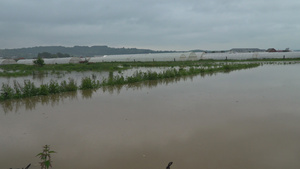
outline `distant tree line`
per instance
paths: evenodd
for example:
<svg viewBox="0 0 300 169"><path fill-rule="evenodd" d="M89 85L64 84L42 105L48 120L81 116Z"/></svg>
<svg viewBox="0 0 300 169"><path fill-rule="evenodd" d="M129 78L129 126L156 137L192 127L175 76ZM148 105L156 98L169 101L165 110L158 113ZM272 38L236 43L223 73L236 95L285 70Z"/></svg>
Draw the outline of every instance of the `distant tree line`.
<svg viewBox="0 0 300 169"><path fill-rule="evenodd" d="M45 53L45 52L53 54L62 53L67 53L70 55L79 57L80 56L87 56L92 57L96 55L109 55L128 54L132 54L153 53L157 53L176 52L174 51L156 51L148 49L126 48L114 48L106 46L76 46L72 47L54 46L42 46L38 47L25 48L11 49L0 49L0 57L7 58L36 58L39 53Z"/></svg>
<svg viewBox="0 0 300 169"><path fill-rule="evenodd" d="M54 54L47 52L41 52L43 53L38 53L37 57L40 58L65 58L70 57L72 56L68 54L64 54L59 52L55 54Z"/></svg>

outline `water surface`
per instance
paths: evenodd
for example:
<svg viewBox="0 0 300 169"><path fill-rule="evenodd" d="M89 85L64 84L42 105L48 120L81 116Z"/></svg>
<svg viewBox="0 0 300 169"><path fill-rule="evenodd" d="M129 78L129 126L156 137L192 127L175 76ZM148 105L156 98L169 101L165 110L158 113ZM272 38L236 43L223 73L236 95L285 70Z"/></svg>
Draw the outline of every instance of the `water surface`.
<svg viewBox="0 0 300 169"><path fill-rule="evenodd" d="M197 76L160 82L154 81L131 86L101 89L94 91L80 91L72 93L25 99L21 101L7 101L1 103L0 114L0 168L10 168L25 167L28 163L33 163L32 169L38 169L38 159L34 156L41 151L43 145L50 144L52 149L58 151L53 156L53 168L74 169L88 168L127 169L158 169L165 168L170 161L174 162L171 168L176 169L202 168L207 169L238 169L242 168L255 169L280 169L284 168L295 169L300 168L300 107L299 103L300 95L300 80L295 73L300 71L300 65L267 65L252 69L235 71L228 74L220 73L206 77Z"/></svg>

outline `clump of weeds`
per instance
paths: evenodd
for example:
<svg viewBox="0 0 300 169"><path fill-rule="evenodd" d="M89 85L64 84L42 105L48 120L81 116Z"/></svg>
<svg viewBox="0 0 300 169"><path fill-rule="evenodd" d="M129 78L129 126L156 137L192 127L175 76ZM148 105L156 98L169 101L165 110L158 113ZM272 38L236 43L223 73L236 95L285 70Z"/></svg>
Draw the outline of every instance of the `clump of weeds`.
<svg viewBox="0 0 300 169"><path fill-rule="evenodd" d="M40 158L41 162L39 162L41 169L49 169L47 168L52 167L51 154L56 153L55 151L50 151L50 145L47 145L43 146L43 151L40 153L36 155L36 156Z"/></svg>

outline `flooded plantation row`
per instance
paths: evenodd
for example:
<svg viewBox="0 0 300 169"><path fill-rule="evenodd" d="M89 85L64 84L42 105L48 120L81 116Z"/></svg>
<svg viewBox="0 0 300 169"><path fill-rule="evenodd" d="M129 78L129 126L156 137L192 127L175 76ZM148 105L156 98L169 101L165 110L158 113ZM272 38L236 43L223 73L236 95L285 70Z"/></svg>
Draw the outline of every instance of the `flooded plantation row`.
<svg viewBox="0 0 300 169"><path fill-rule="evenodd" d="M154 88L160 85L167 85L175 83L182 81L193 80L193 76L186 76L184 77L176 78L172 78L160 80L151 81L147 81L139 83L135 83L126 85L104 86L99 89L89 90L85 90L55 94L47 96L38 96L21 99L13 99L5 101L1 101L0 104L4 113L21 113L23 109L29 111L34 109L39 105L49 105L53 106L61 104L66 100L78 100L78 98L87 99L92 99L94 94L101 92L101 93L118 94L123 90L141 90L144 88ZM216 75L218 73L213 73L209 74L201 75L201 77L210 76Z"/></svg>
<svg viewBox="0 0 300 169"><path fill-rule="evenodd" d="M103 71L99 72L91 71L78 72L74 71L70 72L64 71L55 71L54 73L52 72L48 72L38 73L31 75L19 77L0 77L0 81L2 85L3 83L8 84L12 87L15 80L19 83L22 83L27 80L28 80L32 82L37 86L41 86L39 85L44 84L50 83L51 80L58 81L56 82L60 83L65 80L72 79L78 84L80 83L81 79L94 75L97 79L101 81L104 79L109 77L109 71ZM137 71L145 72L150 71L161 72L170 68L166 67L153 67L149 68L145 67L140 67L138 68L132 68L127 70L117 71L111 71L116 75L121 75L125 77L131 76ZM178 66L177 69L179 69Z"/></svg>
<svg viewBox="0 0 300 169"><path fill-rule="evenodd" d="M85 68L84 70L78 69L75 71L70 71L73 69L67 68L68 71L60 70L55 70L55 68L51 68L51 71L43 70L45 71L33 71L28 75L15 75L14 72L21 72L25 70L2 70L0 66L0 73L0 80L1 84L6 83L12 86L15 80L16 81L23 84L24 80L29 80L37 86L48 83L52 80L59 82L70 79L74 79L76 83L79 83L81 79L88 76L95 75L100 81L103 79L108 77L110 71L104 70L100 71L96 69L98 71L91 71ZM130 66L132 65L125 63L121 64L115 63L110 64L110 70L117 74L121 75L125 77L131 76L134 72L139 71L145 72L150 71L162 72L163 71L170 68L169 66L161 67L145 67L137 66L139 63L135 66ZM203 62L196 63L195 61L194 67L200 67L205 69L213 67L217 67L226 64L233 64L258 63L262 65L281 65L296 64L300 63L300 61L296 60L278 61L267 60L265 61L258 61L256 62L252 61L246 62L248 61L238 62L239 61L231 62L232 61L226 62L209 62L209 61L202 63ZM182 66L175 66L179 64L174 64L173 68L179 69ZM124 67L128 67L124 70L113 70L117 68L122 68ZM150 66L152 63L143 63L142 65L146 65ZM100 65L96 65L96 67L103 67ZM4 72L12 73L10 74L5 74ZM67 65L68 68L73 66ZM186 68L190 66L184 66Z"/></svg>
<svg viewBox="0 0 300 169"><path fill-rule="evenodd" d="M36 155L40 152L43 145L48 144L58 153L52 154L53 168L73 169L88 168L156 169L165 168L170 161L174 162L170 169L195 168L211 168L234 169L246 168L253 169L280 169L284 168L295 169L300 168L299 156L300 148L300 116L299 109L300 89L300 79L295 77L295 73L300 71L299 64L289 65L266 65L251 69L235 71L228 73L215 73L210 76L190 76L186 77L132 84L128 85L73 92L16 100L9 100L1 102L0 117L0 162L1 168L17 168L24 167L31 163L30 169L40 169Z"/></svg>
<svg viewBox="0 0 300 169"><path fill-rule="evenodd" d="M247 64L227 64L219 65L212 67L205 68L201 67L199 68L195 67L183 68L182 67L176 68L169 68L165 70L161 69L160 72L149 70L146 72L139 70L135 71L132 76L124 76L122 72L117 72L122 75L114 75L114 71L110 71L108 78L102 78L102 81L98 80L96 75L92 73L92 76L84 77L81 79L81 83L77 86L77 82L73 79L69 77L68 81L64 80L60 82L60 83L54 80L50 80L49 84L41 84L40 86L36 86L34 83L29 80L25 80L23 85L18 82L14 79L13 85L6 83L2 83L1 91L0 96L0 101L11 99L17 99L36 96L53 94L80 90L91 89L97 89L102 86L108 86L129 84L151 80L157 80L169 78L181 77L190 75L194 75L218 72L228 72L236 70L253 68L259 66L259 64L249 63Z"/></svg>

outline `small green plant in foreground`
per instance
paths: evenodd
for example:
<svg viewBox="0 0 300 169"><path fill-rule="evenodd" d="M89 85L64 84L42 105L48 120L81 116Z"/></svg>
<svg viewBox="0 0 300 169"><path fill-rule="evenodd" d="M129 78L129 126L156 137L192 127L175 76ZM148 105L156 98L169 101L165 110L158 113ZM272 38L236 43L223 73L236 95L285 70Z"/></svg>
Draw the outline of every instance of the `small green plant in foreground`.
<svg viewBox="0 0 300 169"><path fill-rule="evenodd" d="M43 151L35 156L38 156L39 157L41 161L40 163L41 169L49 169L47 168L52 167L51 154L53 153L57 153L54 151L50 151L50 145L46 145L44 146L43 147Z"/></svg>

